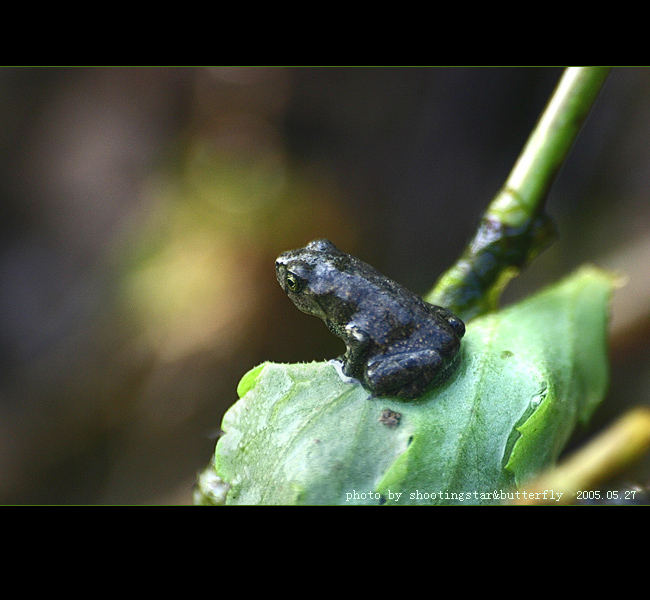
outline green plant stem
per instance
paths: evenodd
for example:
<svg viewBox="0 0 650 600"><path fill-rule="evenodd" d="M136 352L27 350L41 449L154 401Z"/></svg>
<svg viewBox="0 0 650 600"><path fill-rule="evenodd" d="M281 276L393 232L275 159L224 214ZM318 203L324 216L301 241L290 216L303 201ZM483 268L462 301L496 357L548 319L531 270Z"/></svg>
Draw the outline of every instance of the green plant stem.
<svg viewBox="0 0 650 600"><path fill-rule="evenodd" d="M502 191L496 197L490 209L508 213L514 205L520 204L525 213L509 225L518 225L543 202L560 168L567 156L609 72L609 68L574 67L566 69L550 101L525 146L506 182ZM516 199L511 199L510 190L516 195Z"/></svg>
<svg viewBox="0 0 650 600"><path fill-rule="evenodd" d="M597 67L572 67L566 69L550 100L505 183L484 214L477 232L456 264L443 274L426 298L430 302L448 307L462 318L468 319L495 309L503 289L509 281L552 241L555 231L550 218L543 213L545 199L606 79L610 69Z"/></svg>

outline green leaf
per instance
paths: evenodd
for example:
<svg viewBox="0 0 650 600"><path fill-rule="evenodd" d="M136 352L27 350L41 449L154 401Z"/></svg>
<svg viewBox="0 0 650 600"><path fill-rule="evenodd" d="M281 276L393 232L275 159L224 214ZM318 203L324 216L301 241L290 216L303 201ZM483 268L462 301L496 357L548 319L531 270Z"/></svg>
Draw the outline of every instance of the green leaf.
<svg viewBox="0 0 650 600"><path fill-rule="evenodd" d="M586 266L567 279L514 306L469 322L462 346L460 368L449 381L414 401L372 397L359 384L342 382L333 363L279 365L266 362L244 376L238 390L243 395L224 416L222 427L226 434L217 443L214 465L203 478L216 484L217 493L204 488L200 501L233 504L486 504L501 502L502 496L554 462L577 424L587 420L605 393L607 382L607 348L606 339L608 303L615 281L611 275Z"/></svg>

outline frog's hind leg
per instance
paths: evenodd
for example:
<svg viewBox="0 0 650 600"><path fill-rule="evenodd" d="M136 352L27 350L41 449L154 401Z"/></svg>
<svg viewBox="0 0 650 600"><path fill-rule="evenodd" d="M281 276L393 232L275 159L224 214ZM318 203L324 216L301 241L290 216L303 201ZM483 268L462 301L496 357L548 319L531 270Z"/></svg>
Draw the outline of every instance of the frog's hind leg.
<svg viewBox="0 0 650 600"><path fill-rule="evenodd" d="M383 355L375 358L368 363L365 374L365 380L376 396L391 395L406 398L414 398L422 394L428 385L440 376L440 372L444 369L443 360L437 351L430 349L425 349L415 352L408 352L400 353L390 356Z"/></svg>

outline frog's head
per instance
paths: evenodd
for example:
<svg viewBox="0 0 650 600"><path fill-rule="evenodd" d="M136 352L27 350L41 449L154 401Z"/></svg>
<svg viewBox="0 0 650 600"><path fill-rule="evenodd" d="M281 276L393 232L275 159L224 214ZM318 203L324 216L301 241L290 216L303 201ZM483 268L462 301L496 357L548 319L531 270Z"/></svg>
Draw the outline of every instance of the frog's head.
<svg viewBox="0 0 650 600"><path fill-rule="evenodd" d="M324 319L328 319L326 298L330 295L339 278L337 276L340 272L339 261L347 256L339 250L330 240L320 239L311 242L302 248L282 253L276 260L276 275L281 287L299 309L306 313L314 315Z"/></svg>

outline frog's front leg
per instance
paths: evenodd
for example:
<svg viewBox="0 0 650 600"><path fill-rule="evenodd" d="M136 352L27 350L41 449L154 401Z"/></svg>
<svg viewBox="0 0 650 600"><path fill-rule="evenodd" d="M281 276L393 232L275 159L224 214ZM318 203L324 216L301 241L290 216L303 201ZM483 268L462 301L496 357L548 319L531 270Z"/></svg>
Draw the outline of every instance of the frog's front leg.
<svg viewBox="0 0 650 600"><path fill-rule="evenodd" d="M438 351L431 349L421 349L423 350L376 356L368 362L364 380L375 395L394 395L407 398L413 398L421 395L434 380L439 379L444 371L444 362Z"/></svg>
<svg viewBox="0 0 650 600"><path fill-rule="evenodd" d="M358 379L362 379L363 373L366 366L367 360L374 343L370 335L353 323L349 323L344 327L346 344L346 351L343 357L343 371L345 375Z"/></svg>

